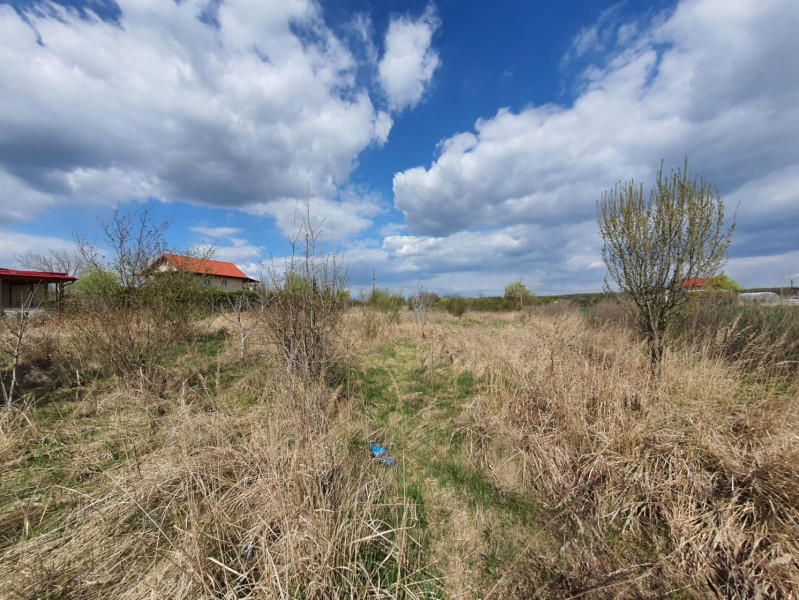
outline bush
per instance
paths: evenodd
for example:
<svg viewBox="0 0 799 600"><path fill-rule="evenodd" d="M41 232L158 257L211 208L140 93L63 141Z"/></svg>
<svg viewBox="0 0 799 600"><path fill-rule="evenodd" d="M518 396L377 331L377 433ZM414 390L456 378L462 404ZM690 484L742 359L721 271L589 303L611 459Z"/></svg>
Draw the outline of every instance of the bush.
<svg viewBox="0 0 799 600"><path fill-rule="evenodd" d="M204 288L200 293L198 300L200 307L205 308L213 312L217 312L227 310L232 304L236 304L239 298L242 298L247 306L254 307L258 306L263 295L262 293L254 290L238 290L229 292L218 288Z"/></svg>
<svg viewBox="0 0 799 600"><path fill-rule="evenodd" d="M200 301L201 292L195 278L186 273L171 273L169 277L154 278L137 288L116 290L111 295L83 296L76 315L79 325L74 331L77 350L85 364L94 364L104 375L116 375L138 387L157 390L161 376L170 358L174 357L179 348L192 338L203 307Z"/></svg>
<svg viewBox="0 0 799 600"><path fill-rule="evenodd" d="M446 299L446 303L445 306L448 313L453 316L460 318L468 311L468 304L467 299L459 296L454 296Z"/></svg>
<svg viewBox="0 0 799 600"><path fill-rule="evenodd" d="M165 272L150 272L151 263L167 250L163 235L169 224L165 221L155 225L146 208L133 213L123 214L117 209L110 223L104 223L105 245L111 252L107 260L102 257L99 250L79 236L78 243L88 271L77 284L70 309L78 318L79 324L74 333L76 350L84 364L91 365L103 374L120 376L126 382L157 391L168 361L193 335L203 300L199 279L187 271Z"/></svg>
<svg viewBox="0 0 799 600"><path fill-rule="evenodd" d="M404 296L400 293L393 292L388 288L375 288L370 295L368 300L368 304L380 310L386 314L388 322L393 324L398 322L400 313L405 303Z"/></svg>
<svg viewBox="0 0 799 600"><path fill-rule="evenodd" d="M478 311L495 312L510 311L518 308L518 302L514 303L513 300L502 297L478 297L476 298L465 298L469 310Z"/></svg>
<svg viewBox="0 0 799 600"><path fill-rule="evenodd" d="M323 251L321 244L321 227L313 225L309 212L302 221L290 242L293 251L282 266L273 263L269 270L270 288L264 307L266 314L266 334L274 342L291 369L303 379L326 378L336 361L332 341L341 324L343 314L349 305L349 295L346 290L346 270L341 263L341 256Z"/></svg>

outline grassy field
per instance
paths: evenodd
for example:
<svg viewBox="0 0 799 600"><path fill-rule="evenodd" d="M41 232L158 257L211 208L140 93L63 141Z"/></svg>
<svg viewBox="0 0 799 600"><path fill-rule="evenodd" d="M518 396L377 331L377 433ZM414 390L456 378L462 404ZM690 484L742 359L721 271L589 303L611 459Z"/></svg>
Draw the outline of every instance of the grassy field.
<svg viewBox="0 0 799 600"><path fill-rule="evenodd" d="M335 338L335 367L325 381L297 376L258 328L248 340L247 359L240 360L237 337L223 318L204 322L191 340L174 347L159 375L117 377L74 345L81 324L67 318L40 322L30 334L35 346L20 368L25 400L1 414L0 451L0 596L11 598L788 598L799 595L799 384L793 369L755 369L710 343L683 344L666 355L661 378L651 378L644 345L619 324L562 307L543 307L523 313L469 313L460 319L432 310L421 323L407 310L397 318L365 307L348 312ZM384 445L395 460L390 468L371 458L369 446Z"/></svg>

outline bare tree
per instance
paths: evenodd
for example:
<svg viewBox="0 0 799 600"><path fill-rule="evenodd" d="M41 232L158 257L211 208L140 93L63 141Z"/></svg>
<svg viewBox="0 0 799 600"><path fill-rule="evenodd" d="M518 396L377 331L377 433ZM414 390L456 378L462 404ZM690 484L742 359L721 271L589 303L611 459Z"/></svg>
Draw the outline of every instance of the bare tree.
<svg viewBox="0 0 799 600"><path fill-rule="evenodd" d="M662 163L654 186L647 201L642 186L632 181L617 184L613 189L605 192L597 206L597 220L603 243L602 257L608 269L608 275L633 305L636 323L648 341L652 373L659 374L665 339L671 325L679 316L690 298L683 288L683 281L691 278L712 276L724 265L735 222L727 229L724 225L724 206L717 190L704 180L689 175L687 157L683 169L664 176ZM607 277L604 286L611 290Z"/></svg>
<svg viewBox="0 0 799 600"><path fill-rule="evenodd" d="M424 286L421 281L417 281L415 290L409 299L409 306L413 312L416 322L421 326L423 331L427 316L430 310L435 303L438 297L434 294L424 290Z"/></svg>
<svg viewBox="0 0 799 600"><path fill-rule="evenodd" d="M110 254L106 259L93 243L89 243L83 235L76 235L76 240L85 268L102 271L108 268L117 276L121 287L127 291L138 287L145 281L147 270L157 258L168 250L165 233L171 224L169 220L155 221L151 212L146 206L132 212L122 212L118 204L110 221L100 223L103 231L104 243Z"/></svg>
<svg viewBox="0 0 799 600"><path fill-rule="evenodd" d="M24 268L36 271L59 273L64 273L77 278L87 270L87 263L81 253L77 248L73 249L58 249L49 248L43 253L29 251L15 258Z"/></svg>
<svg viewBox="0 0 799 600"><path fill-rule="evenodd" d="M87 271L88 263L78 248L68 249L58 249L48 248L44 253L29 251L24 254L16 256L16 259L24 268L40 272L63 273L73 277L79 277ZM56 282L56 300L60 309L67 297L68 283Z"/></svg>
<svg viewBox="0 0 799 600"><path fill-rule="evenodd" d="M168 250L164 234L169 225L169 221L156 221L147 207L125 214L117 207L112 219L102 225L105 239L104 246L110 250L107 260L96 247L81 237L77 237L78 245L89 266L86 281L92 284L84 303L89 308L83 328L76 334L80 342L80 351L90 353L109 371L133 383L141 384L142 388L158 383L163 366L175 349L191 337L200 309L200 280L186 268L176 267L174 272L151 272L149 268L158 257Z"/></svg>

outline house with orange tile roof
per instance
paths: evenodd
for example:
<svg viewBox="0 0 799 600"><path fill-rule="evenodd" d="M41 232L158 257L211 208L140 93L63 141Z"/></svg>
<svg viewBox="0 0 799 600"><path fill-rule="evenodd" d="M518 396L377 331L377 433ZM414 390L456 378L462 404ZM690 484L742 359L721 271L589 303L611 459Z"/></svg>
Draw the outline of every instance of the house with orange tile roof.
<svg viewBox="0 0 799 600"><path fill-rule="evenodd" d="M170 254L163 254L151 264L150 271L158 272L185 271L201 277L204 286L228 291L247 290L259 281L251 278L232 263L208 259Z"/></svg>

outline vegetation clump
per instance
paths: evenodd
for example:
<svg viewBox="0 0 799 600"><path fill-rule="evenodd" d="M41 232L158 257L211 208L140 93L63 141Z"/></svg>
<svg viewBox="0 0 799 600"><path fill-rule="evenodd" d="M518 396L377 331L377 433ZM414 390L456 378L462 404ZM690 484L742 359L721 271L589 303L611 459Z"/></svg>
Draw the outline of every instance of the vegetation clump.
<svg viewBox="0 0 799 600"><path fill-rule="evenodd" d="M465 298L458 296L447 297L445 306L448 313L460 319L467 312L469 305Z"/></svg>

